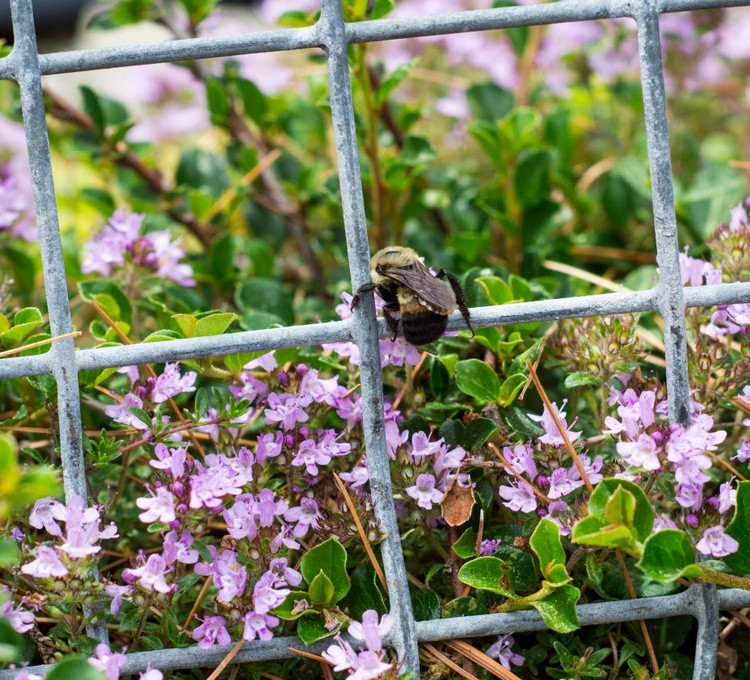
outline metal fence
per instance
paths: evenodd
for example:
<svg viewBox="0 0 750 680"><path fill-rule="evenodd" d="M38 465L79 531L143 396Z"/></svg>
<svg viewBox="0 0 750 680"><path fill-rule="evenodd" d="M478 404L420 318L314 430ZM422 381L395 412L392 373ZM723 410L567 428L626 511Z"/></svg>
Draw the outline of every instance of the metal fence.
<svg viewBox="0 0 750 680"><path fill-rule="evenodd" d="M750 283L735 283L682 289L681 282L658 19L661 13L747 5L749 0L567 0L545 4L470 11L402 19L345 23L340 0L322 0L320 20L313 26L232 36L47 54L37 52L31 0L10 0L15 39L12 53L0 62L0 78L18 81L32 176L51 332L55 336L72 331L40 76L144 64L319 47L326 53L332 115L352 289L369 282L369 249L347 54L348 44L434 35L598 19L630 18L636 22L660 282L649 291L597 295L471 309L474 327L496 326L513 323L647 311L657 311L664 320L670 417L673 422L687 421L689 396L685 326L685 307L750 302ZM367 298L354 318L344 321L164 342L75 351L73 339L56 342L47 354L0 360L0 380L50 373L58 385L59 428L66 496L86 494L78 379L79 371L353 340L361 352L361 383L365 440L376 517L386 537L381 547L395 625L389 640L403 661L403 669L419 674L418 642L541 630L547 628L536 611L423 621L414 621L392 494L384 432L383 397L377 338L391 333L375 316L372 300ZM683 615L695 616L698 623L694 679L714 678L718 637L719 611L750 606L750 591L695 585L676 595L578 606L581 626ZM163 670L217 665L232 646L152 651L128 654L122 674L144 670L149 663ZM302 646L297 637L248 642L234 658L235 663L291 657L290 646ZM451 330L465 326L457 313L448 321ZM106 640L106 629L90 630L96 638ZM13 677L13 672L1 671L0 680ZM43 674L49 667L40 666L29 670Z"/></svg>

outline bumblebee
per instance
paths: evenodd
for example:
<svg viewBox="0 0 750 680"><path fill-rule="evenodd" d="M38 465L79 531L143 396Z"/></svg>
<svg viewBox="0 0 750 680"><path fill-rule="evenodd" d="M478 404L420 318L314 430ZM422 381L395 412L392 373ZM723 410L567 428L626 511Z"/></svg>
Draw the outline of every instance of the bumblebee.
<svg viewBox="0 0 750 680"><path fill-rule="evenodd" d="M414 345L430 344L440 338L445 332L449 315L458 308L474 336L469 310L465 303L464 293L458 280L453 274L442 268L435 276L426 268L420 256L412 248L393 246L380 250L371 258L370 273L372 283L361 286L352 298L351 309L355 308L363 296L376 290L385 302L383 313L389 327L393 332L392 340L397 337L400 323L405 340Z"/></svg>

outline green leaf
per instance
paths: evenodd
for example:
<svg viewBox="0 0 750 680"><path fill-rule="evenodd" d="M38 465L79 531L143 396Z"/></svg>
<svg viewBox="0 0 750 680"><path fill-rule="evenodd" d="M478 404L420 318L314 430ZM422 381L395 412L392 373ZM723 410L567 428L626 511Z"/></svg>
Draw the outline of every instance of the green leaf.
<svg viewBox="0 0 750 680"><path fill-rule="evenodd" d="M8 618L0 616L0 666L8 663L21 661L22 659L24 640L23 636L16 632ZM4 598L0 598L0 603L4 603Z"/></svg>
<svg viewBox="0 0 750 680"><path fill-rule="evenodd" d="M268 100L261 90L252 81L245 79L237 79L236 86L240 94L243 103L243 107L247 116L258 123L262 123L265 119L268 112Z"/></svg>
<svg viewBox="0 0 750 680"><path fill-rule="evenodd" d="M554 565L566 565L566 556L561 542L558 525L554 522L546 518L542 518L532 534L530 538L530 547L538 558L541 570L544 578L548 578L548 574Z"/></svg>
<svg viewBox="0 0 750 680"><path fill-rule="evenodd" d="M634 537L641 543L652 533L655 514L648 498L640 486L631 481L612 478L605 478L596 486L589 501L589 513L602 519L606 518L606 505L619 487L633 495L635 501L635 506L632 529Z"/></svg>
<svg viewBox="0 0 750 680"><path fill-rule="evenodd" d="M636 550L635 540L631 530L624 526L608 524L603 518L596 516L588 516L576 523L571 531L571 542L604 547L620 548L630 551Z"/></svg>
<svg viewBox="0 0 750 680"><path fill-rule="evenodd" d="M341 623L331 630L326 627L325 620L321 614L313 614L308 616L304 616L300 618L297 624L297 633L305 645L310 645L320 640L334 635L341 628Z"/></svg>
<svg viewBox="0 0 750 680"><path fill-rule="evenodd" d="M334 587L334 595L330 602L339 602L349 591L351 583L346 570L347 555L345 549L338 541L332 537L311 549L302 557L300 569L305 582L310 584L321 571L325 573L331 581Z"/></svg>
<svg viewBox="0 0 750 680"><path fill-rule="evenodd" d="M333 601L334 593L334 587L330 578L321 570L313 579L310 584L309 591L310 599L314 605L325 604L329 604Z"/></svg>
<svg viewBox="0 0 750 680"><path fill-rule="evenodd" d="M485 614L489 613L487 607L480 603L476 598L468 596L462 596L452 600L445 605L443 613L444 618L448 618L462 616L472 616Z"/></svg>
<svg viewBox="0 0 750 680"><path fill-rule="evenodd" d="M0 537L0 568L8 569L19 564L21 554L18 544L14 539L6 537Z"/></svg>
<svg viewBox="0 0 750 680"><path fill-rule="evenodd" d="M739 544L738 551L724 558L725 562L734 572L745 575L750 574L750 481L745 480L738 482L735 514L725 529L725 533L735 539Z"/></svg>
<svg viewBox="0 0 750 680"><path fill-rule="evenodd" d="M291 294L277 280L257 277L240 283L235 293L235 301L239 309L245 312L264 312L278 317L285 323L290 324L294 322L294 311Z"/></svg>
<svg viewBox="0 0 750 680"><path fill-rule="evenodd" d="M74 678L77 680L105 680L105 674L91 666L85 657L76 655L74 656L67 656L57 663L45 677L49 680L70 680Z"/></svg>
<svg viewBox="0 0 750 680"><path fill-rule="evenodd" d="M200 149L187 149L181 156L176 173L176 183L182 186L205 191L216 199L230 187L230 181L226 161L219 155Z"/></svg>
<svg viewBox="0 0 750 680"><path fill-rule="evenodd" d="M474 358L457 362L455 369L456 386L463 392L482 402L497 402L500 395L500 381L495 371L482 361Z"/></svg>
<svg viewBox="0 0 750 680"><path fill-rule="evenodd" d="M508 284L502 278L495 276L477 277L475 280L490 305L501 305L513 301L513 294Z"/></svg>
<svg viewBox="0 0 750 680"><path fill-rule="evenodd" d="M579 387L597 386L601 381L599 377L580 371L582 372L575 372L566 376L564 383L565 387L570 390Z"/></svg>
<svg viewBox="0 0 750 680"><path fill-rule="evenodd" d="M381 591L379 587L375 571L370 562L365 562L354 569L351 574L351 589L346 598L346 611L354 618L361 619L363 613L372 608L382 615L388 611Z"/></svg>
<svg viewBox="0 0 750 680"><path fill-rule="evenodd" d="M370 11L368 18L374 20L382 18L388 15L393 9L395 5L394 0L375 0Z"/></svg>
<svg viewBox="0 0 750 680"><path fill-rule="evenodd" d="M695 550L689 538L684 531L673 529L664 529L648 537L644 544L642 556L637 565L649 578L661 582L670 582L682 577L695 577L703 575L703 571L695 562Z"/></svg>
<svg viewBox="0 0 750 680"><path fill-rule="evenodd" d="M528 377L524 374L518 373L510 376L504 380L501 386L498 402L501 406L506 407L513 403L523 387L527 383Z"/></svg>
<svg viewBox="0 0 750 680"><path fill-rule="evenodd" d="M515 406L511 406L502 412L502 417L506 425L509 430L526 437L537 437L544 434L544 429L537 423L530 418L528 412Z"/></svg>
<svg viewBox="0 0 750 680"><path fill-rule="evenodd" d="M411 598L413 611L415 620L420 621L426 621L441 618L441 605L439 596L432 590L428 588L413 588L411 591Z"/></svg>
<svg viewBox="0 0 750 680"><path fill-rule="evenodd" d="M515 171L515 182L516 192L522 205L531 206L540 202L549 192L549 177L553 159L552 153L548 150L535 150L524 154L523 153Z"/></svg>
<svg viewBox="0 0 750 680"><path fill-rule="evenodd" d="M418 60L416 58L408 62L400 65L385 77L378 88L376 95L376 101L378 105L382 105L388 98L395 88L405 79L406 79ZM392 9L392 0L386 0L386 1Z"/></svg>
<svg viewBox="0 0 750 680"><path fill-rule="evenodd" d="M579 589L570 585L564 585L555 589L546 597L542 600L530 603L540 614L547 625L553 630L560 633L570 633L579 627L576 610L576 604L580 597Z"/></svg>
<svg viewBox="0 0 750 680"><path fill-rule="evenodd" d="M496 557L488 556L474 559L464 564L459 571L458 579L463 583L477 589L496 593L509 598L515 598L515 578L511 566Z"/></svg>
<svg viewBox="0 0 750 680"><path fill-rule="evenodd" d="M476 83L467 88L466 95L472 113L476 119L492 122L504 117L515 105L515 99L512 93L489 81L482 83Z"/></svg>
<svg viewBox="0 0 750 680"><path fill-rule="evenodd" d="M43 323L43 317L39 309L31 307L19 310L14 316L13 322L13 326L0 334L0 343L5 346L10 347L16 347L36 329Z"/></svg>
<svg viewBox="0 0 750 680"><path fill-rule="evenodd" d="M106 279L96 279L92 280L79 282L78 287L82 298L88 302L98 304L98 295L107 295L114 300L117 305L119 312L118 319L125 322L132 327L132 305L129 299L116 282Z"/></svg>
<svg viewBox="0 0 750 680"><path fill-rule="evenodd" d="M747 195L747 187L745 179L740 171L724 163L712 163L698 172L692 184L683 197L690 227L698 239L705 240L711 235L719 224L729 220L728 208L736 204Z"/></svg>
<svg viewBox="0 0 750 680"><path fill-rule="evenodd" d="M621 525L630 529L634 526L635 506L635 498L633 494L621 487L618 487L606 503L604 517L609 524Z"/></svg>
<svg viewBox="0 0 750 680"><path fill-rule="evenodd" d="M226 355L224 358L224 362L227 367L233 374L238 375L241 373L245 365L251 361L267 353L264 349L260 351Z"/></svg>
<svg viewBox="0 0 750 680"><path fill-rule="evenodd" d="M473 451L483 446L498 433L499 429L497 424L493 420L486 418L477 418L470 421L464 430L461 439L461 445L469 451Z"/></svg>
<svg viewBox="0 0 750 680"><path fill-rule="evenodd" d="M465 560L475 557L476 553L476 538L474 530L470 527L465 530L461 536L452 546L453 552L460 558Z"/></svg>
<svg viewBox="0 0 750 680"><path fill-rule="evenodd" d="M308 593L303 591L291 591L286 597L282 604L272 610L272 614L284 620L296 620L302 616L317 613L315 609L310 608L311 603L311 599ZM307 609L305 604L303 603L307 603Z"/></svg>
<svg viewBox="0 0 750 680"><path fill-rule="evenodd" d="M196 328L196 335L199 337L204 336L219 335L225 332L230 325L240 317L236 314L232 313L212 313L199 319Z"/></svg>
<svg viewBox="0 0 750 680"><path fill-rule="evenodd" d="M420 136L410 135L405 140L399 159L404 165L411 167L428 164L434 160L436 153L428 139Z"/></svg>

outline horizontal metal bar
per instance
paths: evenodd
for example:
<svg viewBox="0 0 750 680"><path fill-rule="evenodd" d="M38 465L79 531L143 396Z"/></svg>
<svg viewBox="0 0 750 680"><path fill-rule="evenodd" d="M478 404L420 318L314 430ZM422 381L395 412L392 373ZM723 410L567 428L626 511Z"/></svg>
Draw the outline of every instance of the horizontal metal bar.
<svg viewBox="0 0 750 680"><path fill-rule="evenodd" d="M685 615L695 616L701 596L697 586L674 595L578 605L576 609L580 625L584 626ZM448 639L481 637L506 633L520 633L548 629L538 612L529 610L509 613L459 617L415 622L419 642L436 641ZM127 654L122 676L142 671L150 664L162 670L217 666L232 648L232 644L202 648L197 646ZM241 663L293 657L292 648L321 653L332 641L323 641L306 648L298 637L276 637L268 642L258 641L248 642L235 657L234 662ZM738 609L750 606L750 591L739 589L718 590L719 610ZM47 664L28 668L30 672L44 675L53 667ZM0 671L0 680L12 680L16 671Z"/></svg>
<svg viewBox="0 0 750 680"><path fill-rule="evenodd" d="M219 356L241 352L268 351L278 348L298 347L351 340L351 320L252 331L178 340L79 350L75 355L79 371L138 364L153 363ZM477 328L530 322L658 310L657 288L646 291L613 293L482 307L471 309L472 325ZM709 286L683 288L686 308L750 302L750 283L739 282ZM16 378L50 373L49 354L0 359L0 379ZM455 330L466 328L465 323L459 312L449 318L448 329ZM380 337L389 337L391 332L382 318L379 322Z"/></svg>
<svg viewBox="0 0 750 680"><path fill-rule="evenodd" d="M257 53L306 49L322 47L318 26L264 31L222 37L198 38L43 54L39 56L41 74L45 75L124 67L128 66ZM387 19L346 24L346 40L350 43L372 42L453 33L610 18L634 17L639 11L640 3L636 0L568 0L562 2L469 11L396 19ZM748 0L663 0L659 12L673 12L749 5ZM16 79L15 59L12 54L0 61L0 79Z"/></svg>

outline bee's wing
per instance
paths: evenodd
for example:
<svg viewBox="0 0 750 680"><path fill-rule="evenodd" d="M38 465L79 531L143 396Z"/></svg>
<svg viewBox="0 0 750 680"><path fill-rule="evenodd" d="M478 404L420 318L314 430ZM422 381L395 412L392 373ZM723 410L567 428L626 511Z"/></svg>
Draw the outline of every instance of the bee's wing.
<svg viewBox="0 0 750 680"><path fill-rule="evenodd" d="M433 276L420 261L416 261L412 270L385 266L380 270L383 275L401 284L410 290L430 309L438 313L446 315L452 313L457 307L456 298L449 284L444 281Z"/></svg>

